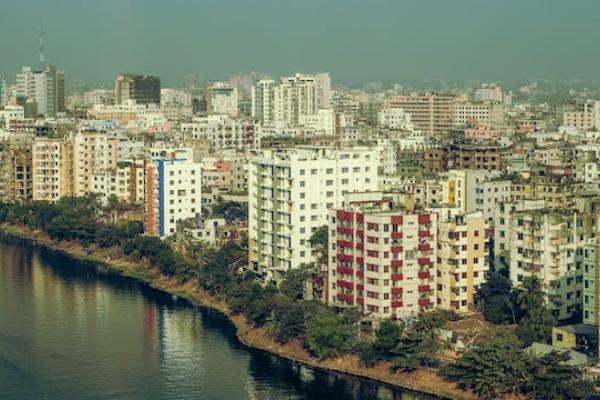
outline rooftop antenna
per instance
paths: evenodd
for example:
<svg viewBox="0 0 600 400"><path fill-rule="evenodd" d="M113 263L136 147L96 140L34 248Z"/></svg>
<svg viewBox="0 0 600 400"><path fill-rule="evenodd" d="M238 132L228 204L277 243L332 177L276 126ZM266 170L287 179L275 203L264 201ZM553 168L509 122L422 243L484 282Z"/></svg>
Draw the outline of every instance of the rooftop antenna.
<svg viewBox="0 0 600 400"><path fill-rule="evenodd" d="M39 53L39 57L40 65L42 69L45 67L45 55L44 51L43 26L40 27L39 40L39 47L40 45Z"/></svg>

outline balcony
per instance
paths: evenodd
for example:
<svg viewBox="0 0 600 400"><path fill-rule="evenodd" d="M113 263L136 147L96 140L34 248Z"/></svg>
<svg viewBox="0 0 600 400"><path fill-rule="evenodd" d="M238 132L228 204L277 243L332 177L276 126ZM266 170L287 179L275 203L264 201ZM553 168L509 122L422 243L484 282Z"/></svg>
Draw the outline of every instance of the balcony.
<svg viewBox="0 0 600 400"><path fill-rule="evenodd" d="M391 238L394 239L402 239L403 237L403 232L391 232Z"/></svg>
<svg viewBox="0 0 600 400"><path fill-rule="evenodd" d="M391 248L391 252L394 253L401 253L403 251L403 247L401 246L392 246Z"/></svg>
<svg viewBox="0 0 600 400"><path fill-rule="evenodd" d="M343 248L351 248L353 247L353 243L349 241L340 239L339 238L336 242L337 246Z"/></svg>
<svg viewBox="0 0 600 400"><path fill-rule="evenodd" d="M336 258L340 261L348 262L352 262L353 260L353 256L348 254L338 253L337 252Z"/></svg>
<svg viewBox="0 0 600 400"><path fill-rule="evenodd" d="M363 223L364 221L364 214L360 213L357 213L356 216L356 221L359 223Z"/></svg>
<svg viewBox="0 0 600 400"><path fill-rule="evenodd" d="M351 235L352 237L353 233L353 229L351 227L347 227L339 226L336 229L337 233L342 234Z"/></svg>
<svg viewBox="0 0 600 400"><path fill-rule="evenodd" d="M393 268L402 267L403 263L403 261L401 260L391 260L391 267Z"/></svg>
<svg viewBox="0 0 600 400"><path fill-rule="evenodd" d="M428 279L432 276L431 275L429 271L419 271L418 274L418 278L421 279Z"/></svg>
<svg viewBox="0 0 600 400"><path fill-rule="evenodd" d="M393 287L395 288L391 288L391 293L394 294L402 294L403 292L403 288L401 287Z"/></svg>
<svg viewBox="0 0 600 400"><path fill-rule="evenodd" d="M354 274L353 273L353 269L352 268L340 267L338 266L336 269L337 272L341 274L350 275Z"/></svg>
<svg viewBox="0 0 600 400"><path fill-rule="evenodd" d="M338 293L337 295L337 299L343 302L352 303L353 303L353 295L349 294L342 293Z"/></svg>
<svg viewBox="0 0 600 400"><path fill-rule="evenodd" d="M360 277L364 277L364 271L360 270L357 270L356 272L356 276Z"/></svg>
<svg viewBox="0 0 600 400"><path fill-rule="evenodd" d="M351 221L353 220L353 214L354 213L341 210L339 210L336 212L336 216L338 220L342 220Z"/></svg>
<svg viewBox="0 0 600 400"><path fill-rule="evenodd" d="M363 291L364 289L364 284L360 284L360 283L356 285L356 289L360 291Z"/></svg>
<svg viewBox="0 0 600 400"><path fill-rule="evenodd" d="M399 281L403 280L403 274L399 273L397 274L392 274L391 277L392 281Z"/></svg>
<svg viewBox="0 0 600 400"><path fill-rule="evenodd" d="M419 285L418 287L418 291L421 292L429 292L431 289L430 285Z"/></svg>
<svg viewBox="0 0 600 400"><path fill-rule="evenodd" d="M336 285L340 287L348 288L349 289L353 289L353 282L341 280L338 279L336 282Z"/></svg>
<svg viewBox="0 0 600 400"><path fill-rule="evenodd" d="M421 306L427 306L431 304L431 300L428 298L423 298L425 299L420 299L418 300L418 304Z"/></svg>
<svg viewBox="0 0 600 400"><path fill-rule="evenodd" d="M357 229L356 231L356 235L362 237L364 236L364 230L360 229Z"/></svg>
<svg viewBox="0 0 600 400"><path fill-rule="evenodd" d="M432 249L429 243L423 243L418 245L418 250L422 252L426 252Z"/></svg>
<svg viewBox="0 0 600 400"><path fill-rule="evenodd" d="M403 223L403 216L392 216L391 219L391 224L396 225L402 225Z"/></svg>
<svg viewBox="0 0 600 400"><path fill-rule="evenodd" d="M428 257L418 258L418 265L422 266L423 265L427 265L431 264L431 260Z"/></svg>
<svg viewBox="0 0 600 400"><path fill-rule="evenodd" d="M418 238L421 239L426 238L431 236L429 235L431 235L429 230L418 231Z"/></svg>
<svg viewBox="0 0 600 400"><path fill-rule="evenodd" d="M403 302L401 301L392 301L391 304L392 308L396 308L403 307Z"/></svg>
<svg viewBox="0 0 600 400"><path fill-rule="evenodd" d="M420 214L418 217L418 223L421 224L426 224L430 223L430 214Z"/></svg>
<svg viewBox="0 0 600 400"><path fill-rule="evenodd" d="M362 305L364 304L364 298L360 297L357 297L356 299L356 303Z"/></svg>
<svg viewBox="0 0 600 400"><path fill-rule="evenodd" d="M359 264L364 264L364 258L362 257L357 257L356 259L356 263Z"/></svg>
<svg viewBox="0 0 600 400"><path fill-rule="evenodd" d="M356 243L355 248L359 250L364 250L364 244L362 243Z"/></svg>

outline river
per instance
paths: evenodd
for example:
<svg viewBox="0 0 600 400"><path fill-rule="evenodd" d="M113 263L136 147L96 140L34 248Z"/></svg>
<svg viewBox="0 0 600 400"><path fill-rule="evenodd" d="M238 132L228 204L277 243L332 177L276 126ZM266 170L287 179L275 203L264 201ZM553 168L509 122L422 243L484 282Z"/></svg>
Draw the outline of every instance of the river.
<svg viewBox="0 0 600 400"><path fill-rule="evenodd" d="M226 318L216 312L194 308L186 302L150 288L140 283L93 264L80 262L29 244L1 239L0 244L0 400L68 399L88 400L137 399L327 399L432 399L428 396L403 392L378 383L340 374L314 370L244 346L236 339L234 328Z"/></svg>

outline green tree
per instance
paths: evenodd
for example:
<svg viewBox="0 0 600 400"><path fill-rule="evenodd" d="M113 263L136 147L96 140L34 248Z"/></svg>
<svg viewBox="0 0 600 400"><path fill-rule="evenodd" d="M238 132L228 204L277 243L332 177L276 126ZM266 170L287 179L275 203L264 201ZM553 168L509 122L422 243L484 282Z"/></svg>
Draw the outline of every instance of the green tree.
<svg viewBox="0 0 600 400"><path fill-rule="evenodd" d="M458 360L453 364L448 364L440 369L440 373L448 379L457 382L460 388L473 390L481 399L495 399L506 394L519 392L521 387L525 381L527 368L526 357L523 352L519 340L513 334L506 331L499 331L495 337L468 351Z"/></svg>
<svg viewBox="0 0 600 400"><path fill-rule="evenodd" d="M538 400L586 399L594 392L594 386L592 382L582 378L582 370L578 367L570 365L566 363L571 356L567 353L552 352L539 358L531 357L527 366L527 378L523 390L527 398Z"/></svg>
<svg viewBox="0 0 600 400"><path fill-rule="evenodd" d="M403 327L400 323L391 319L386 319L381 322L376 332L376 338L373 347L378 350L385 353L392 351L398 344L401 338Z"/></svg>
<svg viewBox="0 0 600 400"><path fill-rule="evenodd" d="M323 225L315 230L309 238L309 242L311 246L318 256L317 255L318 262L322 264L327 263L329 240L328 229L328 225Z"/></svg>
<svg viewBox="0 0 600 400"><path fill-rule="evenodd" d="M551 313L547 308L545 302L545 296L542 290L541 281L536 277L528 277L523 280L522 284L518 289L517 301L521 312L523 316L519 322L516 333L525 346L528 346L534 342L547 342L551 339L552 328L556 323Z"/></svg>
<svg viewBox="0 0 600 400"><path fill-rule="evenodd" d="M283 280L279 287L282 294L288 297L293 300L302 300L304 297L305 283L309 276L309 272L307 271L306 266L301 266L300 268L296 268L288 270L284 274Z"/></svg>
<svg viewBox="0 0 600 400"><path fill-rule="evenodd" d="M225 218L228 222L232 221L241 220L247 220L248 216L248 210L247 205L234 201L219 201L214 205L212 209L213 215L218 216Z"/></svg>
<svg viewBox="0 0 600 400"><path fill-rule="evenodd" d="M323 359L342 355L348 351L349 347L349 341L351 337L351 333L348 326L343 322L343 317L328 309L321 309L313 316L307 320L305 327L305 345L310 352L317 357Z"/></svg>

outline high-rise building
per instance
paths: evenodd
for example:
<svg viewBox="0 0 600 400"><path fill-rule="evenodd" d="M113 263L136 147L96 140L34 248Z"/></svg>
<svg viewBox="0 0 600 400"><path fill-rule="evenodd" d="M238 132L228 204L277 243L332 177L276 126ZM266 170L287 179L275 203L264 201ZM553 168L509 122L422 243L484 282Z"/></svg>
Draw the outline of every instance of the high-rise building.
<svg viewBox="0 0 600 400"><path fill-rule="evenodd" d="M121 74L117 76L115 83L115 104L125 104L128 100L132 100L139 104L152 104L161 105L161 83L159 77L145 75L127 74Z"/></svg>
<svg viewBox="0 0 600 400"><path fill-rule="evenodd" d="M342 149L338 150L329 148L309 146L283 150L264 150L251 161L249 167L249 227L250 265L257 271L266 272L268 278L277 280L281 277L279 273L313 261L312 251L309 240L314 231L327 223L327 210L341 207L345 193L376 190L378 158L375 150L363 148Z"/></svg>
<svg viewBox="0 0 600 400"><path fill-rule="evenodd" d="M389 108L401 108L410 115L414 128L436 135L449 133L452 129L453 110L452 106L456 96L449 94L442 94L430 93L418 94L414 93L406 96L398 96L391 99L388 105Z"/></svg>
<svg viewBox="0 0 600 400"><path fill-rule="evenodd" d="M189 159L174 158L146 162L145 171L144 229L146 234L163 238L173 235L176 231L178 222L193 218L202 213L202 165Z"/></svg>
<svg viewBox="0 0 600 400"><path fill-rule="evenodd" d="M453 212L452 208L446 210L440 209L439 218L437 280L437 303L439 307L460 312L473 311L475 293L485 281L486 274L489 269L489 259L490 251L487 230L488 226L481 211L463 214Z"/></svg>
<svg viewBox="0 0 600 400"><path fill-rule="evenodd" d="M205 90L206 111L211 114L224 114L232 116L236 116L238 112L238 96L237 89L229 84L224 82L212 82Z"/></svg>
<svg viewBox="0 0 600 400"><path fill-rule="evenodd" d="M0 77L0 107L4 107L6 103L6 81Z"/></svg>
<svg viewBox="0 0 600 400"><path fill-rule="evenodd" d="M366 313L379 318L395 318L415 316L436 306L436 276L438 221L436 212L400 210L392 195L385 195L380 192L348 194L345 208L329 211L329 224L328 292L327 303L337 306L357 307Z"/></svg>
<svg viewBox="0 0 600 400"><path fill-rule="evenodd" d="M293 126L301 124L305 117L317 114L318 110L332 108L331 96L331 80L328 73L319 73L314 75L300 74L283 78L278 82L269 79L258 81L252 89L252 96L251 115L262 122Z"/></svg>
<svg viewBox="0 0 600 400"><path fill-rule="evenodd" d="M317 109L315 98L315 78L310 75L297 74L292 77L282 78L280 83L274 87L273 101L274 103L274 122L292 126L298 125L303 116L315 114Z"/></svg>
<svg viewBox="0 0 600 400"><path fill-rule="evenodd" d="M44 201L55 202L59 200L63 197L73 196L73 141L64 139L58 139L36 138L32 147L32 197L34 201Z"/></svg>
<svg viewBox="0 0 600 400"><path fill-rule="evenodd" d="M54 66L46 65L40 70L34 70L29 67L23 67L21 72L17 74L16 81L16 95L24 99L29 99L34 101L37 107L37 113L45 117L55 117L57 113L61 113L65 111L65 93L64 72L56 69Z"/></svg>
<svg viewBox="0 0 600 400"><path fill-rule="evenodd" d="M275 80L260 80L252 87L252 98L251 113L252 117L263 123L271 124L274 120L274 90Z"/></svg>
<svg viewBox="0 0 600 400"><path fill-rule="evenodd" d="M504 97L503 93L502 88L496 85L492 84L485 84L480 88L475 91L474 97L476 101L490 101L500 103L504 102Z"/></svg>

